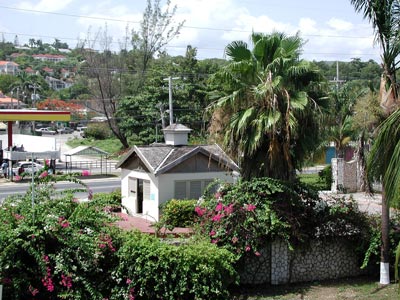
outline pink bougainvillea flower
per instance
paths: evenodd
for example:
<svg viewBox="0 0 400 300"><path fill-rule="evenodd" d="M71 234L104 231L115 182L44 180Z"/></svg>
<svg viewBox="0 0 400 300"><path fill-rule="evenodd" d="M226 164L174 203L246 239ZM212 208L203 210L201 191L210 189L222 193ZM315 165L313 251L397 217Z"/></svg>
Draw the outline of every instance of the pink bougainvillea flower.
<svg viewBox="0 0 400 300"><path fill-rule="evenodd" d="M248 252L252 249L251 248L248 244L245 248L245 251Z"/></svg>
<svg viewBox="0 0 400 300"><path fill-rule="evenodd" d="M72 278L69 276L67 276L63 274L61 274L61 277L62 279L60 283L64 286L68 288L66 289L70 289L72 286Z"/></svg>
<svg viewBox="0 0 400 300"><path fill-rule="evenodd" d="M22 177L18 175L17 174L14 178L14 181L17 182L22 180Z"/></svg>
<svg viewBox="0 0 400 300"><path fill-rule="evenodd" d="M19 214L14 214L14 218L17 220L21 220L24 219L24 216L23 216Z"/></svg>
<svg viewBox="0 0 400 300"><path fill-rule="evenodd" d="M233 213L234 209L234 204L233 203L229 204L230 205L224 207L224 210L227 215L231 215L229 214Z"/></svg>
<svg viewBox="0 0 400 300"><path fill-rule="evenodd" d="M195 212L196 212L198 216L201 216L199 217L203 216L206 211L206 209L204 208L202 208L198 206L195 207Z"/></svg>
<svg viewBox="0 0 400 300"><path fill-rule="evenodd" d="M126 283L127 284L129 285L132 281L131 279L127 278Z"/></svg>
<svg viewBox="0 0 400 300"><path fill-rule="evenodd" d="M211 236L217 235L215 234L217 233L213 230L211 230L209 234Z"/></svg>
<svg viewBox="0 0 400 300"><path fill-rule="evenodd" d="M47 170L43 171L39 176L39 178L44 178L49 175L48 174Z"/></svg>
<svg viewBox="0 0 400 300"><path fill-rule="evenodd" d="M29 286L29 290L32 295L32 296L36 296L39 292L39 290L35 288L30 285Z"/></svg>
<svg viewBox="0 0 400 300"><path fill-rule="evenodd" d="M42 279L42 283L45 288L46 286L46 288L49 292L53 292L54 290L54 285L51 276L51 271L50 267L47 267L47 275L43 278Z"/></svg>
<svg viewBox="0 0 400 300"><path fill-rule="evenodd" d="M254 253L256 256L261 256L261 253L257 251Z"/></svg>
<svg viewBox="0 0 400 300"><path fill-rule="evenodd" d="M223 206L222 202L218 202L218 203L215 208L215 211L219 212L222 211L224 206Z"/></svg>
<svg viewBox="0 0 400 300"><path fill-rule="evenodd" d="M222 193L218 192L217 191L214 195L215 199L220 199L222 197Z"/></svg>
<svg viewBox="0 0 400 300"><path fill-rule="evenodd" d="M70 226L70 223L63 217L59 217L58 221L59 225L63 228L66 228Z"/></svg>
<svg viewBox="0 0 400 300"><path fill-rule="evenodd" d="M254 211L256 208L257 207L253 204L247 204L245 207L246 210L249 211Z"/></svg>
<svg viewBox="0 0 400 300"><path fill-rule="evenodd" d="M217 222L219 222L221 220L222 216L221 214L219 214L215 215L212 219L212 221Z"/></svg>
<svg viewBox="0 0 400 300"><path fill-rule="evenodd" d="M216 244L219 242L219 239L213 239L211 242L211 243Z"/></svg>

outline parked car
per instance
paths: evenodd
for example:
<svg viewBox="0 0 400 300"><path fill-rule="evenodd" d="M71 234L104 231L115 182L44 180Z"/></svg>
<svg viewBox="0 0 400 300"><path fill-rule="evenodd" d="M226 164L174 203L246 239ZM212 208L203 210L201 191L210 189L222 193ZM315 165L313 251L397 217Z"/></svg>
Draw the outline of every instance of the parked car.
<svg viewBox="0 0 400 300"><path fill-rule="evenodd" d="M64 128L59 128L57 131L62 134L67 134L75 132L73 131L75 130L69 127L62 127Z"/></svg>
<svg viewBox="0 0 400 300"><path fill-rule="evenodd" d="M32 174L32 163L33 165L33 173L35 174L45 167L44 166L38 163L34 162L28 162L25 161L21 162L17 162L17 163L13 165L12 170L14 176L19 175L20 175L25 172L25 173Z"/></svg>
<svg viewBox="0 0 400 300"><path fill-rule="evenodd" d="M35 131L42 134L43 135L54 135L58 132L56 130L52 130L52 128L50 127L46 127L44 128L36 129Z"/></svg>

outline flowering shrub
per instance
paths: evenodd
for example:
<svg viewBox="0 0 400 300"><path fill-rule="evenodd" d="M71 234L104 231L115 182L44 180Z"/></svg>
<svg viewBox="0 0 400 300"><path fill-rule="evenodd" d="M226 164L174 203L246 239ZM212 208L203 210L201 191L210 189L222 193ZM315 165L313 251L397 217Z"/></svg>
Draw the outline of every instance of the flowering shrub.
<svg viewBox="0 0 400 300"><path fill-rule="evenodd" d="M109 297L112 286L111 274L118 262L115 253L120 244L119 230L111 225L116 219L103 210L103 206L96 202L80 203L68 194L60 198L50 198L54 193L48 185L35 187L35 199L33 208L31 195L29 191L24 197L15 197L4 202L0 208L0 256L0 280L4 288L3 295L5 299L101 299Z"/></svg>
<svg viewBox="0 0 400 300"><path fill-rule="evenodd" d="M299 243L305 243L316 238L334 238L340 236L344 236L361 239L366 231L368 226L364 215L359 213L351 203L327 204L319 198L317 193L301 184L289 184L268 178L260 178L249 181L244 181L234 185L225 185L216 193L205 198L204 202L195 208L200 224L199 228L201 234L208 237L212 243L225 247L240 256L251 253L259 256L259 249L271 240L278 238L286 240L290 248Z"/></svg>

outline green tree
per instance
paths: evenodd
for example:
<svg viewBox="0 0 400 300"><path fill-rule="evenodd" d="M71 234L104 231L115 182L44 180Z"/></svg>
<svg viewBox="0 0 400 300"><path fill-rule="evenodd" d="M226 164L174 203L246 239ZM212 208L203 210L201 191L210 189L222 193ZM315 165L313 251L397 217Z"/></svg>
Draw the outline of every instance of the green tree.
<svg viewBox="0 0 400 300"><path fill-rule="evenodd" d="M275 33L268 35L252 33L253 49L249 49L247 44L241 41L234 41L226 47L226 54L231 60L229 64L213 76L213 81L224 93L216 92L218 99L213 106L214 111L211 130L218 135L223 135L225 148L233 155L239 158L243 178L261 177L265 176L290 181L295 179L295 170L300 167L307 153L314 147L318 140L320 107L321 99L321 77L317 70L309 63L299 59L303 40L298 35L288 37L281 33Z"/></svg>
<svg viewBox="0 0 400 300"><path fill-rule="evenodd" d="M400 4L398 0L350 0L357 12L362 12L365 18L371 22L375 33L375 39L381 48L382 67L383 69L380 86L380 104L388 115L398 108L399 103L398 94L398 89L396 75L398 68L400 49ZM389 269L389 249L390 245L389 236L389 204L395 200L391 198L393 185L385 181L389 179L384 175L391 170L389 158L400 153L390 151L390 144L385 145L384 142L390 142L388 139L380 136L385 136L386 129L393 125L393 118L399 117L397 113L386 123L384 122L380 130L377 140L374 145L375 148L387 148L387 154L383 163L378 168L383 176L382 209L382 218L381 233L382 239L380 284L390 284ZM380 152L376 150L371 153L370 163L375 164L374 152ZM370 165L368 169L375 167ZM390 137L394 140L395 136Z"/></svg>

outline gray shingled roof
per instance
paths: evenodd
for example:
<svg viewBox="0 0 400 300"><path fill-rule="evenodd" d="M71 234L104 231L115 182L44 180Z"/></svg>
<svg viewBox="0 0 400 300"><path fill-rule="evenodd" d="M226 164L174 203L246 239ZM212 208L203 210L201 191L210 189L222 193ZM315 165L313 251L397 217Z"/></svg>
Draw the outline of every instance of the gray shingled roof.
<svg viewBox="0 0 400 300"><path fill-rule="evenodd" d="M216 144L212 145L181 146L164 145L156 144L158 145L142 146L135 146L117 163L116 168L123 167L124 163L130 159L135 154L151 169L153 173L161 173L175 166L184 160L199 152L212 156L211 158L235 171L239 171L239 169L235 162Z"/></svg>

